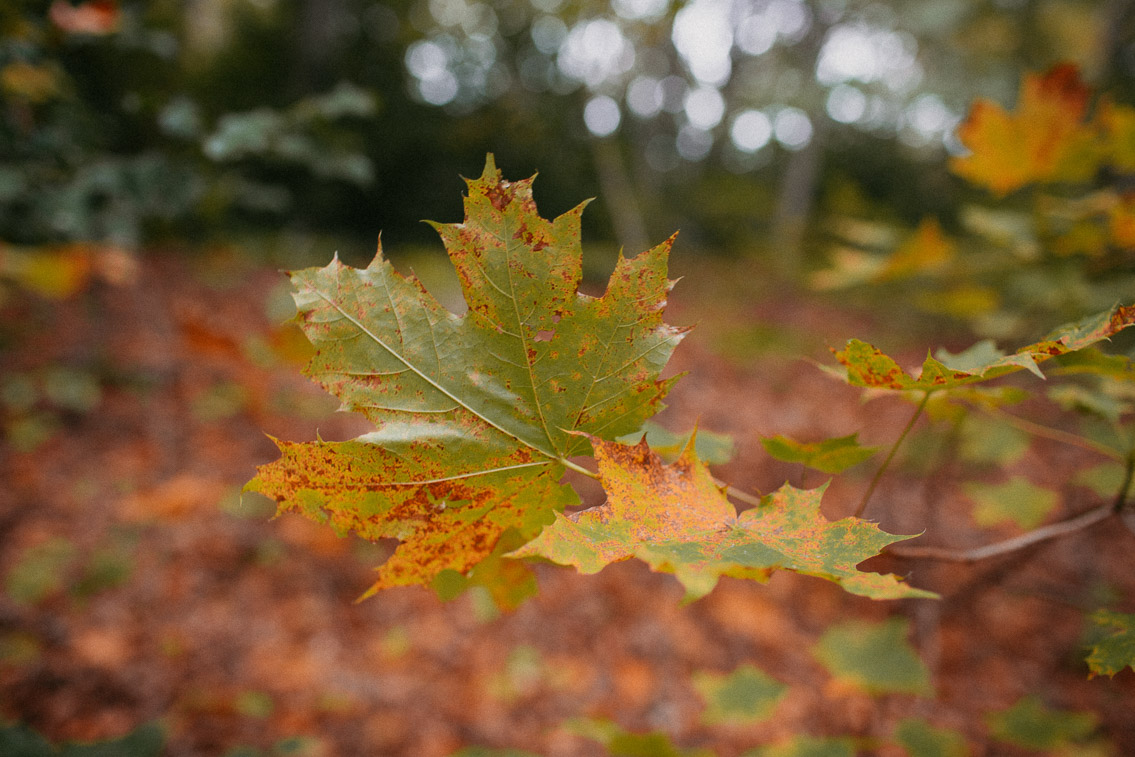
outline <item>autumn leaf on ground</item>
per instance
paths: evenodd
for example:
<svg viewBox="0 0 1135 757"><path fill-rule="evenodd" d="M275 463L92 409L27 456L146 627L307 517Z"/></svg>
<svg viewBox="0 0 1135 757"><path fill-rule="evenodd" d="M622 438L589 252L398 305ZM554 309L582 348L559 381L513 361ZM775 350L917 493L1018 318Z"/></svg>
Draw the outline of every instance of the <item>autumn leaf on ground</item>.
<svg viewBox="0 0 1135 757"><path fill-rule="evenodd" d="M296 512L370 539L392 537L402 541L368 593L398 585L429 584L449 570L464 576L486 557L525 543L566 506L579 501L572 489L558 483L572 456L589 452L588 442L577 430L608 439L636 431L657 410L672 381L657 378L684 332L661 322L671 282L665 277L670 240L632 259L619 258L604 297L581 295L580 206L550 222L538 216L529 181L505 182L489 155L482 177L468 182L464 223L436 225L458 274L469 311L460 317L442 307L414 277L398 274L380 252L366 269L354 269L334 260L329 266L292 272L298 321L317 351L305 373L342 401L342 409L358 412L376 424L376 430L350 442L278 443L282 458L263 467L246 488L276 499L280 512ZM525 581L515 565L493 577Z"/></svg>
<svg viewBox="0 0 1135 757"><path fill-rule="evenodd" d="M854 757L856 750L853 740L849 737L827 738L814 737L803 735L797 735L780 742L746 751L741 757Z"/></svg>
<svg viewBox="0 0 1135 757"><path fill-rule="evenodd" d="M703 722L710 725L723 724L745 725L762 721L770 717L787 691L787 686L772 678L752 665L742 665L729 674L712 673L707 671L697 671L692 676L692 683L707 705L702 717Z"/></svg>
<svg viewBox="0 0 1135 757"><path fill-rule="evenodd" d="M873 695L894 693L931 694L930 675L928 669L907 641L908 621L897 617L878 623L862 620L852 620L830 627L816 644L813 653L837 681Z"/></svg>
<svg viewBox="0 0 1135 757"><path fill-rule="evenodd" d="M1028 749L1049 752L1076 742L1083 742L1094 732L1099 718L1092 712L1075 712L1049 709L1037 696L1025 696L1009 709L987 715L986 720L994 739Z"/></svg>
<svg viewBox="0 0 1135 757"><path fill-rule="evenodd" d="M820 514L821 489L804 491L787 486L764 498L760 505L739 515L697 457L692 442L675 463L666 466L645 442L630 447L592 437L599 477L608 496L605 504L568 516L557 514L555 523L510 556L544 558L591 574L614 562L636 557L660 572L673 573L685 587L687 601L709 594L721 575L764 581L774 570L788 570L833 581L852 593L879 599L936 596L908 586L895 576L860 572L854 567L893 542L912 537L887 534L868 522L851 516L831 523Z"/></svg>
<svg viewBox="0 0 1135 757"><path fill-rule="evenodd" d="M1114 676L1125 668L1135 669L1135 614L1123 614L1101 609L1090 616L1093 639L1087 661L1091 676L1100 675Z"/></svg>
<svg viewBox="0 0 1135 757"><path fill-rule="evenodd" d="M1079 350L1106 339L1135 323L1135 306L1118 306L1112 309L1064 326L1040 341L1022 348L1013 354L1005 355L988 340L977 343L968 350L954 355L940 350L936 357L927 357L918 375L914 376L903 370L894 359L871 345L856 339L850 340L844 350L835 352L835 357L847 370L846 379L851 385L908 391L912 390L929 392L958 387L989 380L1025 369L1043 378L1038 364L1052 358Z"/></svg>
<svg viewBox="0 0 1135 757"><path fill-rule="evenodd" d="M567 731L602 744L608 757L715 757L714 753L707 749L687 749L676 746L666 733L659 731L644 733L636 733L625 730L618 724L609 720L580 718L568 721L564 726Z"/></svg>
<svg viewBox="0 0 1135 757"><path fill-rule="evenodd" d="M1081 181L1089 179L1095 173L1101 157L1095 133L1084 121L1090 94L1074 65L1061 64L1044 73L1024 76L1016 109L1011 113L989 100L978 100L958 130L958 138L972 154L951 160L951 169L958 175L1003 196L1030 183L1042 181Z"/></svg>
<svg viewBox="0 0 1135 757"><path fill-rule="evenodd" d="M761 443L767 453L774 458L783 462L800 463L804 465L829 474L837 474L868 459L878 451L879 447L865 447L859 444L857 433L852 435L824 440L819 442L800 442L782 435L761 439Z"/></svg>
<svg viewBox="0 0 1135 757"><path fill-rule="evenodd" d="M925 721L917 718L906 718L897 724L895 730L895 739L905 750L909 757L966 757L970 752L964 737L956 731L934 727Z"/></svg>

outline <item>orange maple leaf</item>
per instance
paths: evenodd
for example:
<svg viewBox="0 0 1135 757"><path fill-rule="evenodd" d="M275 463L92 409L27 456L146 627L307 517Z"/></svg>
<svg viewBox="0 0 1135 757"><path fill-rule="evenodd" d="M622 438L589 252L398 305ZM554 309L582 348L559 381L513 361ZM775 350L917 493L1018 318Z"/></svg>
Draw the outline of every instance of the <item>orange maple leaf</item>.
<svg viewBox="0 0 1135 757"><path fill-rule="evenodd" d="M1082 181L1091 177L1098 167L1100 157L1091 128L1084 123L1090 92L1081 79L1077 68L1071 64L1060 64L1043 74L1030 74L1023 79L1016 110L1011 113L989 100L978 100L958 130L959 139L971 151L970 155L951 160L951 169L957 174L1002 196L1036 181Z"/></svg>

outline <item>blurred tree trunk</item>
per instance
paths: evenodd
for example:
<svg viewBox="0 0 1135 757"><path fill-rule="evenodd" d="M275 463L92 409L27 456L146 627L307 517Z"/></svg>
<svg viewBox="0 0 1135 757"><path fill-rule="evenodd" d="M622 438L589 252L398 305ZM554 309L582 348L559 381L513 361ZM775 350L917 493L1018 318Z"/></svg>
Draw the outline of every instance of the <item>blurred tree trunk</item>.
<svg viewBox="0 0 1135 757"><path fill-rule="evenodd" d="M650 245L637 197L618 145L613 139L596 138L591 140L596 168L603 198L608 210L618 243L629 257L647 249Z"/></svg>

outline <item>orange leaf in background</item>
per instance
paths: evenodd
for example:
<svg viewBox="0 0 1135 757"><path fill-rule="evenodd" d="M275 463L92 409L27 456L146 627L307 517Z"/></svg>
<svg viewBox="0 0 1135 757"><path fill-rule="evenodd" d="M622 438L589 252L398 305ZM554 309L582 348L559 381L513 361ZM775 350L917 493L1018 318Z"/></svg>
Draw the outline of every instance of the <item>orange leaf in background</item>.
<svg viewBox="0 0 1135 757"><path fill-rule="evenodd" d="M1025 76L1016 110L1010 113L989 100L978 100L959 129L958 137L973 154L951 160L951 168L956 174L1003 196L1035 181L1078 181L1090 178L1097 168L1100 157L1092 131L1083 121L1090 93L1073 64L1060 64L1042 75L1033 74Z"/></svg>
<svg viewBox="0 0 1135 757"><path fill-rule="evenodd" d="M1135 249L1135 195L1127 195L1109 210L1109 230L1112 244L1121 249Z"/></svg>
<svg viewBox="0 0 1135 757"><path fill-rule="evenodd" d="M1105 101L1100 107L1097 118L1103 130L1110 164L1121 173L1135 173L1135 108Z"/></svg>
<svg viewBox="0 0 1135 757"><path fill-rule="evenodd" d="M936 269L953 257L956 246L945 236L937 219L931 218L924 218L913 235L904 241L889 258L880 272L875 276L875 280L890 280Z"/></svg>
<svg viewBox="0 0 1135 757"><path fill-rule="evenodd" d="M75 6L65 0L55 0L50 7L49 14L51 21L60 29L71 34L104 35L117 32L120 22L120 9L116 0L93 0Z"/></svg>

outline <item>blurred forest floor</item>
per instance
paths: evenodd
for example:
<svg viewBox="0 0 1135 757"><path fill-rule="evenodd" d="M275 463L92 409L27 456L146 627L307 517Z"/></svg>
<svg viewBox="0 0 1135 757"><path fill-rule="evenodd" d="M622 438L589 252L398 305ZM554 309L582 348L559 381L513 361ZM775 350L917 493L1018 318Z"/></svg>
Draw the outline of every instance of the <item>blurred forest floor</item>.
<svg viewBox="0 0 1135 757"><path fill-rule="evenodd" d="M299 374L308 350L297 329L275 322L287 292L284 277L236 256L154 255L118 276L57 301L15 291L2 306L5 440L0 453L0 577L0 716L24 722L55 741L110 739L153 719L163 722L169 755L272 754L445 756L465 745L525 748L552 757L603 753L600 747L559 727L567 718L607 717L633 731L664 730L684 747L707 746L723 757L797 733L885 738L896 721L912 714L964 734L974 754L1028 754L990 741L984 718L1031 693L1060 708L1095 712L1100 740L1117 754L1135 754L1135 673L1088 680L1081 647L1086 586L1135 594L1130 533L1098 528L977 566L876 559L868 567L908 575L912 584L942 593L943 601L870 602L811 578L779 573L765 586L726 578L710 596L683 608L679 583L628 561L592 577L541 565L540 596L504 616L477 593L444 604L426 589L395 590L355 605L391 545L362 543L290 515L271 521L272 507L239 489L276 451L267 434L293 440L349 438L365 430L363 421L332 412L337 404ZM758 437L779 434L815 440L858 432L865 444L888 444L910 416L902 402L863 398L801 357L831 363L825 346L886 329L867 313L759 286L747 263L678 259L675 273L691 273L674 291L668 322L699 325L677 351L672 369L686 372L660 422L678 431L692 426L735 435L738 457L716 473L740 488L769 492L787 480L801 486L801 469L767 458ZM825 629L848 618L882 619L896 613L910 618L911 640L932 672L934 696L869 695L833 680L810 651ZM868 515L893 533L931 532L924 542L964 547L991 539L973 525L965 502L944 476L907 467L887 476ZM772 718L750 725L707 725L690 674L699 671L727 672L750 663L791 687ZM1015 468L1057 488L1084 453L1037 440ZM824 511L833 520L849 513L873 466L831 483ZM937 344L908 345L913 362Z"/></svg>

